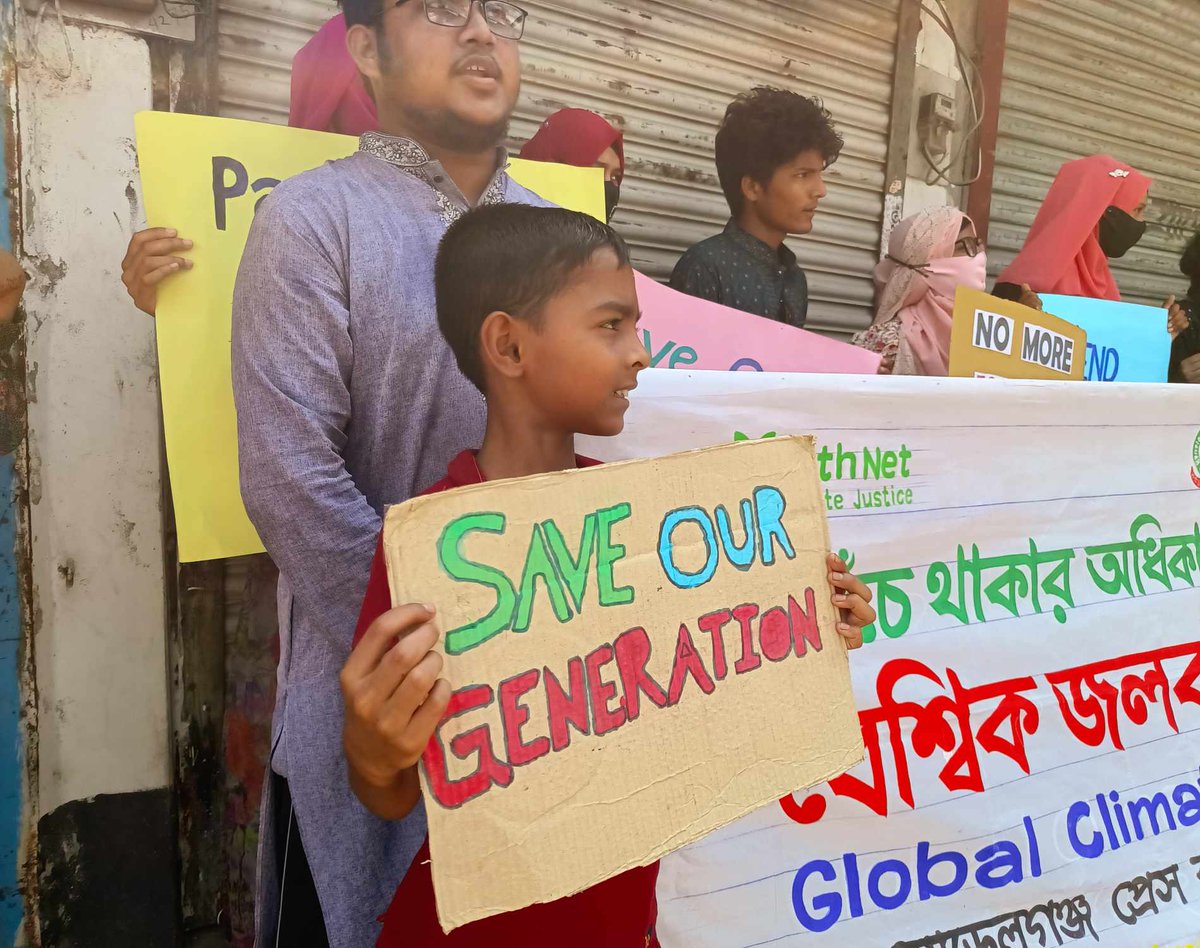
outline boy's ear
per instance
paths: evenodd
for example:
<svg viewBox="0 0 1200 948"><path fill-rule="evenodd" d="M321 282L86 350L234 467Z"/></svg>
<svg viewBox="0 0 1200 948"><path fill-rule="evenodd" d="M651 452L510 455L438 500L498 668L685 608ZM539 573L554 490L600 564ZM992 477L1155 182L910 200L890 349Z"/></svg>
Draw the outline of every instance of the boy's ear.
<svg viewBox="0 0 1200 948"><path fill-rule="evenodd" d="M369 79L378 79L381 74L378 40L374 30L364 24L356 24L347 31L346 44L349 54L356 64L360 73Z"/></svg>
<svg viewBox="0 0 1200 948"><path fill-rule="evenodd" d="M524 371L522 347L525 323L502 311L491 312L484 320L480 332L480 359L485 371L490 370L506 378L516 378L522 375Z"/></svg>
<svg viewBox="0 0 1200 948"><path fill-rule="evenodd" d="M756 203L760 201L765 193L765 189L762 184L747 174L741 181L741 189L743 197L747 203Z"/></svg>

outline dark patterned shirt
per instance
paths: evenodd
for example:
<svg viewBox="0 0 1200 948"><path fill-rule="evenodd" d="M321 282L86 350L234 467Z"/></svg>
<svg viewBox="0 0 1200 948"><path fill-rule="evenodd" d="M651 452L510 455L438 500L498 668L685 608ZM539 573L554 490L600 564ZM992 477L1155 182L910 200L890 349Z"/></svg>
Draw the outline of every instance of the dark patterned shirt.
<svg viewBox="0 0 1200 948"><path fill-rule="evenodd" d="M675 267L670 284L676 290L759 316L801 327L806 320L808 301L807 280L792 251L785 245L775 248L748 233L731 220L722 232L695 245L686 252Z"/></svg>

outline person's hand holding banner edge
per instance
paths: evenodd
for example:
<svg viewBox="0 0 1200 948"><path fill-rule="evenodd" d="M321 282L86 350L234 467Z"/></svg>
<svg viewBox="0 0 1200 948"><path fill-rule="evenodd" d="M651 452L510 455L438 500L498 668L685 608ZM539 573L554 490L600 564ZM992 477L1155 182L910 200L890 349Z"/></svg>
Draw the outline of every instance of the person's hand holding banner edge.
<svg viewBox="0 0 1200 948"><path fill-rule="evenodd" d="M177 231L167 228L151 228L135 233L131 239L126 255L122 262L122 281L136 307L153 318L156 314L158 285L169 276L182 270L190 270L193 264L192 260L173 255L193 248L193 242L179 237Z"/></svg>
<svg viewBox="0 0 1200 948"><path fill-rule="evenodd" d="M839 614L838 633L844 640L847 648L851 650L859 648L863 645L862 629L874 623L877 617L876 610L869 605L873 595L863 581L850 572L847 565L839 556L831 552L828 556L829 572L829 582L833 590L832 601Z"/></svg>

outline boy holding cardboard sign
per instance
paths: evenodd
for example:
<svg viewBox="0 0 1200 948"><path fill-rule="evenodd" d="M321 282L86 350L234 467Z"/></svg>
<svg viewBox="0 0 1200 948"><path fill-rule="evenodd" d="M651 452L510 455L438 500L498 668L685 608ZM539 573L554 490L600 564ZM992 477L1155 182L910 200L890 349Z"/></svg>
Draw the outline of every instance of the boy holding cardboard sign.
<svg viewBox="0 0 1200 948"><path fill-rule="evenodd" d="M511 205L478 209L451 227L441 247L436 270L440 327L464 373L488 396L488 417L484 443L478 452L464 452L430 493L493 479L539 474L595 464L574 454L575 433L610 436L621 432L630 392L649 358L637 332L638 302L626 248L618 235L598 221L566 211ZM375 559L353 651L340 677L346 706L345 744L352 785L366 807L385 819L403 819L421 800L416 766L452 702L451 686L439 677L444 659L433 649L439 637L433 607L413 604L392 608L381 545ZM385 918L380 945L500 946L557 943L567 934L575 946L654 946L656 865L629 870L570 897L487 918L443 934L437 918L427 845L414 861ZM870 591L833 556L829 566L835 606L842 610L838 631L853 648L861 643L861 628L875 620Z"/></svg>

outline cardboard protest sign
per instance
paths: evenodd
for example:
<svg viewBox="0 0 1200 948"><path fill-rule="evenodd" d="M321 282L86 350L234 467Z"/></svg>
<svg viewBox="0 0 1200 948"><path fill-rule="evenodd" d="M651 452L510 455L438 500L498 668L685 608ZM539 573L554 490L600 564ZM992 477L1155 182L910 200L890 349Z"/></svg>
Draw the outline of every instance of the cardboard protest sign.
<svg viewBox="0 0 1200 948"><path fill-rule="evenodd" d="M831 539L872 591L879 618L849 662L867 750L863 764L823 786L795 793L665 858L660 869L658 935L665 948L725 948L750 945L874 948L1187 947L1200 930L1200 416L1187 385L1068 385L1020 381L984 385L965 379L867 377L643 371L621 436L581 440L580 451L609 460L649 457L771 432L818 431L817 461L828 502Z"/></svg>
<svg viewBox="0 0 1200 948"><path fill-rule="evenodd" d="M234 282L251 221L259 202L282 180L356 151L357 138L243 121L168 113L142 112L136 118L138 154L148 225L170 227L194 242L194 270L178 273L159 287L156 324L165 435L181 562L245 555L263 550L241 502L237 463L236 421L230 377L231 304ZM602 171L511 159L510 172L516 180L557 204L604 218Z"/></svg>
<svg viewBox="0 0 1200 948"><path fill-rule="evenodd" d="M950 377L992 377L1039 380L1079 380L1083 378L1086 333L1070 323L1014 302L1002 300L983 292L960 287L956 294L951 339L949 373Z"/></svg>
<svg viewBox="0 0 1200 948"><path fill-rule="evenodd" d="M1050 294L1041 296L1045 310L1083 329L1087 335L1086 359L1084 370L1084 380L1110 382L1167 382L1172 343L1167 327L1167 311L1162 308L1122 302Z"/></svg>
<svg viewBox="0 0 1200 948"><path fill-rule="evenodd" d="M422 775L439 917L447 930L483 917L574 894L625 870L644 865L794 789L841 773L862 759L861 735L850 694L847 656L837 632L827 579L825 514L811 438L791 438L732 445L659 459L488 484L422 497L388 510L383 535L393 602L436 603L448 678L455 690L449 712L423 758Z"/></svg>
<svg viewBox="0 0 1200 948"><path fill-rule="evenodd" d="M881 356L867 350L820 335L683 294L638 273L637 286L642 315L639 325L653 367L717 370L863 374L876 374Z"/></svg>

